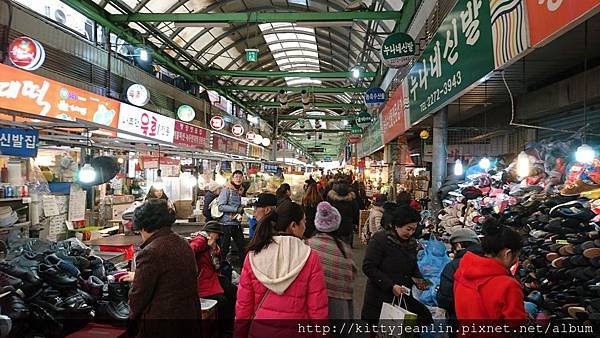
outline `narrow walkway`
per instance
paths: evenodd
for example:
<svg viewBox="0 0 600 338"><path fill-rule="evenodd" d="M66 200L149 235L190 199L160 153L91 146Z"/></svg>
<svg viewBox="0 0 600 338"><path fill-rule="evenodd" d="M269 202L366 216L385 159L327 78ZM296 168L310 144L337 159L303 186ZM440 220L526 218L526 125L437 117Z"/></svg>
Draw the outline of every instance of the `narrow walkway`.
<svg viewBox="0 0 600 338"><path fill-rule="evenodd" d="M367 279L366 275L362 271L362 265L366 251L366 245L362 245L357 235L354 236L353 242L354 246L353 253L353 258L357 268L358 268L358 272L355 279L354 286L354 294L353 298L354 314L355 319L360 319L362 307L364 299L364 295L366 287Z"/></svg>

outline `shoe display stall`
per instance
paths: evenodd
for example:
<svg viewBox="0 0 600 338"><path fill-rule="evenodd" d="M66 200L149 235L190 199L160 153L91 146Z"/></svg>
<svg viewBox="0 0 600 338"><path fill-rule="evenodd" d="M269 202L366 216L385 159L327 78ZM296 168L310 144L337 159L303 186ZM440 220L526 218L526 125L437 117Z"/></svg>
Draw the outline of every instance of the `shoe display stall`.
<svg viewBox="0 0 600 338"><path fill-rule="evenodd" d="M511 227L523 235L524 246L520 260L512 271L522 284L525 296L525 307L532 320L565 320L596 326L600 317L600 306L598 301L600 286L600 180L599 171L600 159L592 157L584 159L587 163L574 161L576 148L560 143L539 143L526 144L525 149L511 164L504 168L492 165L486 170L476 169L474 173L461 177L449 176L441 190L444 208L438 214L438 232L449 235L460 228L470 228L481 234L481 223L488 214L499 218L500 222Z"/></svg>

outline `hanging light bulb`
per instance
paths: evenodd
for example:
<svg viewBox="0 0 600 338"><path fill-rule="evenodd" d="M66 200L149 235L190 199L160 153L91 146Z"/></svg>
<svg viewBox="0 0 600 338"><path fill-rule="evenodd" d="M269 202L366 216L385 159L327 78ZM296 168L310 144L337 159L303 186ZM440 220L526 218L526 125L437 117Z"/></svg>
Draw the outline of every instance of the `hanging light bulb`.
<svg viewBox="0 0 600 338"><path fill-rule="evenodd" d="M525 152L521 152L518 156L517 163L517 175L520 177L528 177L530 174L530 164L529 157Z"/></svg>
<svg viewBox="0 0 600 338"><path fill-rule="evenodd" d="M159 171L158 173L157 171L157 176L153 183L152 182L152 187L156 190L163 190L164 188L164 183L162 178Z"/></svg>
<svg viewBox="0 0 600 338"><path fill-rule="evenodd" d="M577 150L575 156L576 154L576 161L581 163L590 164L594 161L595 157L595 152L593 148L586 144L582 144Z"/></svg>
<svg viewBox="0 0 600 338"><path fill-rule="evenodd" d="M96 178L96 174L97 176L96 170L88 163L86 163L80 170L78 176L80 182L83 183L92 183Z"/></svg>
<svg viewBox="0 0 600 338"><path fill-rule="evenodd" d="M462 161L460 159L456 159L454 166L454 175L457 176L462 176L464 173Z"/></svg>
<svg viewBox="0 0 600 338"><path fill-rule="evenodd" d="M197 181L198 186L199 188L203 188L206 182L206 181L203 175L199 175Z"/></svg>
<svg viewBox="0 0 600 338"><path fill-rule="evenodd" d="M482 169L487 171L490 167L491 165L490 160L486 157L484 157L480 160L479 165Z"/></svg>

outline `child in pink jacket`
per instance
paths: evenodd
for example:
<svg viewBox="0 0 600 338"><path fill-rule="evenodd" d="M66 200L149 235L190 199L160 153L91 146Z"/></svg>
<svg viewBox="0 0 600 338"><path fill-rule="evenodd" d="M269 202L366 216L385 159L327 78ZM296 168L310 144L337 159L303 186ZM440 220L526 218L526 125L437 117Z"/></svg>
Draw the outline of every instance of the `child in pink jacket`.
<svg viewBox="0 0 600 338"><path fill-rule="evenodd" d="M299 324L317 323L321 325L326 324L328 317L328 299L324 276L318 255L311 250L302 240L305 228L305 217L301 206L291 201L285 201L260 222L254 237L249 246L249 252L245 260L238 288L234 337L273 337L307 336L307 332L299 332Z"/></svg>

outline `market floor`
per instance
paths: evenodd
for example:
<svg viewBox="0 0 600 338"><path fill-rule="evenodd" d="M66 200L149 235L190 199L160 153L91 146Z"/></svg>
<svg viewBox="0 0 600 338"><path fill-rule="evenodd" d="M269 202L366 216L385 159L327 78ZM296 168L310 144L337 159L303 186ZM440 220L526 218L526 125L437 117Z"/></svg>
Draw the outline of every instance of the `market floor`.
<svg viewBox="0 0 600 338"><path fill-rule="evenodd" d="M354 241L353 258L357 268L358 268L358 272L355 279L354 288L353 304L354 308L354 315L355 319L360 319L361 312L364 298L364 293L366 289L367 277L362 271L362 264L366 251L366 245L361 244L359 239L356 234L353 240Z"/></svg>

